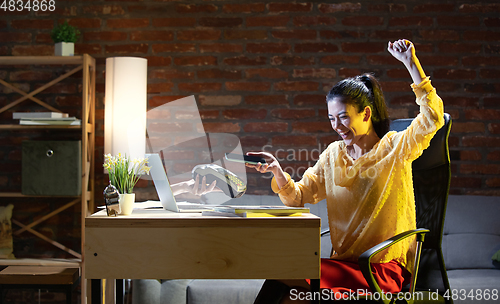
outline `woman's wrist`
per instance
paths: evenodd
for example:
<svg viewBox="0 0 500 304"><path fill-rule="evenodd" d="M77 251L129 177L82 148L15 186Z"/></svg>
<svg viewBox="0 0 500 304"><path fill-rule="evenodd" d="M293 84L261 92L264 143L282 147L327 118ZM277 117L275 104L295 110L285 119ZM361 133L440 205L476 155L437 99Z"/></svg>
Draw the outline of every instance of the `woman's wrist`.
<svg viewBox="0 0 500 304"><path fill-rule="evenodd" d="M404 62L404 64L407 69L408 70L413 81L416 85L420 84L426 77L425 73L418 59L414 54L407 62Z"/></svg>

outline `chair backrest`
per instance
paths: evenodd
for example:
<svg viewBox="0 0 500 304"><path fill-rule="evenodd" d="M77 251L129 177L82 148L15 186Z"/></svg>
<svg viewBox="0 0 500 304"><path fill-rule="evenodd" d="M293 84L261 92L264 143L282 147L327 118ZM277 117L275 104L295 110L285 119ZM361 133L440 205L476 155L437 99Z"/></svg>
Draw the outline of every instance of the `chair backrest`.
<svg viewBox="0 0 500 304"><path fill-rule="evenodd" d="M438 289L443 292L448 288L449 290L449 285L443 258L441 246L451 175L448 141L448 137L451 129L451 119L449 114L445 113L444 116L445 124L435 135L431 141L429 146L418 159L413 162L412 167L413 180L416 208L416 216L417 228L426 228L431 231L426 235L423 247L416 289ZM391 122L391 130L397 131L401 131L410 125L413 119L401 119Z"/></svg>

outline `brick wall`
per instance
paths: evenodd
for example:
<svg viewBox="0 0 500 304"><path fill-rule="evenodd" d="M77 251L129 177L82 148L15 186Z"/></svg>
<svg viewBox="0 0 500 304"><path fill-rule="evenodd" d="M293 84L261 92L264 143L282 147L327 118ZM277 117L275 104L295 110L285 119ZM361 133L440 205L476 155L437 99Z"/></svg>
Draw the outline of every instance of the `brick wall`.
<svg viewBox="0 0 500 304"><path fill-rule="evenodd" d="M309 2L228 0L224 1L145 1L56 1L55 12L0 12L0 56L52 55L53 47L49 34L52 26L66 19L81 30L82 36L76 46L76 53L88 53L98 59L97 103L96 202L101 203L101 192L107 177L102 174L104 73L106 56L138 56L147 58L149 67L148 92L150 108L187 95L196 95L205 131L232 133L238 135L245 151L268 149L283 160L282 165L297 177L317 159L319 150L338 138L328 123L324 96L329 88L341 78L372 71L381 81L392 118L414 117L418 110L409 86L411 79L403 66L386 52L387 41L406 37L413 41L422 64L445 103L445 111L452 115L453 125L450 140L453 178L450 192L457 194L500 195L500 42L500 4L495 1L377 1L313 1ZM270 193L269 180L252 173L249 178L249 193ZM21 86L36 82L30 73L19 73L12 81ZM153 192L149 188L137 191L145 198ZM0 178L1 189L10 181L4 176ZM9 156L5 153L1 162L6 163ZM141 182L138 188L147 186L147 182Z"/></svg>

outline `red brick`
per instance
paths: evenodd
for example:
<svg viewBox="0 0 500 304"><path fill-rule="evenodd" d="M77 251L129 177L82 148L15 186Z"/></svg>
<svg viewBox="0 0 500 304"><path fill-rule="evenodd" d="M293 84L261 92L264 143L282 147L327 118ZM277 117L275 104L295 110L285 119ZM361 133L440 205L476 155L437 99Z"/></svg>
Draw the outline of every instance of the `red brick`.
<svg viewBox="0 0 500 304"><path fill-rule="evenodd" d="M271 32L271 34L274 38L281 39L292 39L311 40L315 40L317 35L315 30L283 30L281 31L275 31Z"/></svg>
<svg viewBox="0 0 500 304"><path fill-rule="evenodd" d="M264 3L242 3L240 4L224 4L222 10L226 13L260 13L264 12L266 8L266 4Z"/></svg>
<svg viewBox="0 0 500 304"><path fill-rule="evenodd" d="M53 56L54 54L54 46L52 45L40 45L30 46L18 45L12 47L10 55L17 56ZM2 40L2 36L0 33L0 40Z"/></svg>
<svg viewBox="0 0 500 304"><path fill-rule="evenodd" d="M485 183L488 187L493 188L500 188L500 178L489 178L487 179L486 179Z"/></svg>
<svg viewBox="0 0 500 304"><path fill-rule="evenodd" d="M174 79L194 79L196 74L192 71L184 71L172 69L155 69L153 70L149 69L148 74L148 79L167 79L165 80Z"/></svg>
<svg viewBox="0 0 500 304"><path fill-rule="evenodd" d="M500 78L500 70L488 69L481 69L480 72L480 76L481 78L490 79L496 79Z"/></svg>
<svg viewBox="0 0 500 304"><path fill-rule="evenodd" d="M459 11L465 13L489 13L500 12L500 4L496 3L490 4L477 3L475 4L463 4L459 6Z"/></svg>
<svg viewBox="0 0 500 304"><path fill-rule="evenodd" d="M355 12L360 11L362 7L361 3L345 2L344 3L332 4L327 4L323 3L318 5L318 8L320 12L325 13L348 12Z"/></svg>
<svg viewBox="0 0 500 304"><path fill-rule="evenodd" d="M388 4L372 4L368 5L368 11L373 12L406 12L407 10L406 5L402 4L399 4L392 3Z"/></svg>
<svg viewBox="0 0 500 304"><path fill-rule="evenodd" d="M28 20L24 19L22 20L12 20L11 23L11 28L14 29L51 29L55 26L53 20L46 20L34 19Z"/></svg>
<svg viewBox="0 0 500 304"><path fill-rule="evenodd" d="M317 95L319 94L313 95L298 95L294 97L294 104L298 106L326 106L326 93L323 95Z"/></svg>
<svg viewBox="0 0 500 304"><path fill-rule="evenodd" d="M500 58L498 57L486 56L467 56L462 58L462 62L464 66L499 66L500 64Z"/></svg>
<svg viewBox="0 0 500 304"><path fill-rule="evenodd" d="M12 42L17 43L31 42L32 38L32 34L30 33L16 33L0 32L0 40L4 43Z"/></svg>
<svg viewBox="0 0 500 304"><path fill-rule="evenodd" d="M499 91L500 91L500 85L499 87L497 83L480 83L470 84L466 83L464 86L464 91L470 93L479 93L484 94L495 93Z"/></svg>
<svg viewBox="0 0 500 304"><path fill-rule="evenodd" d="M243 147L260 147L260 151L264 145L265 146L268 142L268 138L264 136L242 136L244 137L240 137L240 142Z"/></svg>
<svg viewBox="0 0 500 304"><path fill-rule="evenodd" d="M313 43L299 43L295 45L295 52L299 53L310 52L316 53L320 52L322 53L326 52L329 53L333 53L338 52L339 49L338 46L332 43L327 43L315 42Z"/></svg>
<svg viewBox="0 0 500 304"><path fill-rule="evenodd" d="M133 31L131 32L130 33L130 40L135 41L172 41L175 34L171 31Z"/></svg>
<svg viewBox="0 0 500 304"><path fill-rule="evenodd" d="M475 27L480 25L480 21L478 17L474 16L465 16L461 15L463 16L439 16L437 17L437 21L440 26L460 26Z"/></svg>
<svg viewBox="0 0 500 304"><path fill-rule="evenodd" d="M436 79L461 79L472 80L476 78L476 73L474 70L458 69L438 69L433 72L433 78Z"/></svg>
<svg viewBox="0 0 500 304"><path fill-rule="evenodd" d="M340 68L339 71L339 76L343 78L353 77L361 74L361 72L359 69L353 68Z"/></svg>
<svg viewBox="0 0 500 304"><path fill-rule="evenodd" d="M417 16L408 16L404 17L392 17L389 21L389 27L397 27L401 26L410 27L428 27L433 25L433 18L429 17Z"/></svg>
<svg viewBox="0 0 500 304"><path fill-rule="evenodd" d="M159 53L168 52L179 53L196 52L196 45L194 44L182 43L174 43L172 44L153 44L152 47L152 53Z"/></svg>
<svg viewBox="0 0 500 304"><path fill-rule="evenodd" d="M474 97L454 96L441 96L445 105L447 106L466 107L475 107L473 108L479 107L479 102L478 98Z"/></svg>
<svg viewBox="0 0 500 304"><path fill-rule="evenodd" d="M295 3L286 2L282 3L272 3L268 4L268 6L269 12L274 13L278 13L299 12L308 12L312 10L312 3Z"/></svg>
<svg viewBox="0 0 500 304"><path fill-rule="evenodd" d="M103 41L107 42L114 41L125 41L127 38L127 33L123 32L119 32L113 31L114 32L107 31L103 31L101 32L85 32L83 35L84 41Z"/></svg>
<svg viewBox="0 0 500 304"><path fill-rule="evenodd" d="M482 174L487 175L500 174L500 165L490 164L461 164L460 167L460 173L465 174Z"/></svg>
<svg viewBox="0 0 500 304"><path fill-rule="evenodd" d="M489 152L487 156L487 160L492 161L500 161L500 150L496 150L496 151Z"/></svg>
<svg viewBox="0 0 500 304"><path fill-rule="evenodd" d="M280 79L287 78L289 73L285 71L277 68L260 68L258 69L247 69L245 70L246 78L252 79L253 78L261 78Z"/></svg>
<svg viewBox="0 0 500 304"><path fill-rule="evenodd" d="M459 61L457 57L453 56L431 55L420 55L419 59L421 63L424 67L429 66L457 66Z"/></svg>
<svg viewBox="0 0 500 304"><path fill-rule="evenodd" d="M243 20L242 18L234 17L203 17L199 19L199 23L201 26L210 27L237 27L243 24Z"/></svg>
<svg viewBox="0 0 500 304"><path fill-rule="evenodd" d="M384 92L408 92L409 88L409 82L399 81L386 81L380 83Z"/></svg>
<svg viewBox="0 0 500 304"><path fill-rule="evenodd" d="M284 82L278 82L274 84L274 89L278 91L317 91L319 88L319 84L318 82L308 81L288 81Z"/></svg>
<svg viewBox="0 0 500 304"><path fill-rule="evenodd" d="M268 32L264 30L226 30L224 33L224 38L230 40L264 40L268 38Z"/></svg>
<svg viewBox="0 0 500 304"><path fill-rule="evenodd" d="M252 95L250 96L246 96L245 99L245 103L248 105L287 105L288 103L287 96L283 95Z"/></svg>
<svg viewBox="0 0 500 304"><path fill-rule="evenodd" d="M477 178L465 177L454 176L451 180L450 185L451 187L462 188L480 188L482 184L482 180L481 178Z"/></svg>
<svg viewBox="0 0 500 304"><path fill-rule="evenodd" d="M246 123L243 129L245 131L243 132L254 133L267 133L278 132L283 133L287 132L288 128L288 123L282 122L256 122L254 123Z"/></svg>
<svg viewBox="0 0 500 304"><path fill-rule="evenodd" d="M459 33L457 31L449 30L420 30L419 33L422 38L422 39L432 41L458 41L460 37Z"/></svg>
<svg viewBox="0 0 500 304"><path fill-rule="evenodd" d="M185 91L190 93L197 92L195 93L206 92L213 92L220 91L222 87L222 83L180 83L179 82L178 87L180 91Z"/></svg>
<svg viewBox="0 0 500 304"><path fill-rule="evenodd" d="M410 30L376 30L371 32L370 37L372 38L381 39L385 41L392 41L400 39L403 37L412 37L412 31ZM420 48L416 47L416 48L420 53Z"/></svg>
<svg viewBox="0 0 500 304"><path fill-rule="evenodd" d="M484 24L489 27L499 27L500 25L500 18L496 17L486 17L488 18L484 18Z"/></svg>
<svg viewBox="0 0 500 304"><path fill-rule="evenodd" d="M352 56L348 55L341 55L337 56L326 56L321 59L321 63L324 64L358 64L360 61L360 56L355 56L357 55Z"/></svg>
<svg viewBox="0 0 500 304"><path fill-rule="evenodd" d="M136 28L147 27L149 24L149 19L145 18L122 18L118 19L108 19L106 22L106 26L109 28Z"/></svg>
<svg viewBox="0 0 500 304"><path fill-rule="evenodd" d="M294 69L293 71L293 75L291 75L295 78L324 78L331 79L336 77L336 73L335 69L327 68L307 68L303 69Z"/></svg>
<svg viewBox="0 0 500 304"><path fill-rule="evenodd" d="M332 128L330 123L325 117L324 121L319 122L317 121L311 121L307 122L307 121L296 122L292 124L292 133L328 133L332 131Z"/></svg>
<svg viewBox="0 0 500 304"><path fill-rule="evenodd" d="M311 118L316 116L316 111L313 109L295 109L281 108L279 109L274 109L271 113L272 116L279 119L292 120L298 120L306 118Z"/></svg>
<svg viewBox="0 0 500 304"><path fill-rule="evenodd" d="M172 61L170 57L162 56L149 56L145 58L148 60L148 65L149 67L154 66L170 66Z"/></svg>
<svg viewBox="0 0 500 304"><path fill-rule="evenodd" d="M261 57L251 58L243 56L238 57L226 58L223 60L224 64L236 66L250 66L263 65L267 63L267 58L265 57Z"/></svg>
<svg viewBox="0 0 500 304"><path fill-rule="evenodd" d="M236 133L241 131L241 126L237 123L232 123L212 122L208 122L203 124L203 125L205 132L210 133L208 132L217 133Z"/></svg>
<svg viewBox="0 0 500 304"><path fill-rule="evenodd" d="M271 64L274 65L295 66L300 66L313 65L314 63L314 57L304 58L305 57L296 56L292 56L280 57L276 56L271 58Z"/></svg>
<svg viewBox="0 0 500 304"><path fill-rule="evenodd" d="M164 82L162 83L148 83L147 90L148 93L157 93L170 92L173 90L174 84L169 82Z"/></svg>
<svg viewBox="0 0 500 304"><path fill-rule="evenodd" d="M203 44L200 44L199 47L201 53L242 53L244 48L242 44L238 44L234 43L235 44L227 43L207 43Z"/></svg>
<svg viewBox="0 0 500 304"><path fill-rule="evenodd" d="M202 120L207 120L212 119L210 120L215 120L219 118L219 111L217 110L199 110L199 113Z"/></svg>
<svg viewBox="0 0 500 304"><path fill-rule="evenodd" d="M480 43L474 44L459 42L461 43L455 43L443 42L438 45L439 51L441 53L467 53L469 54L474 53L476 54L481 52L482 50L482 46Z"/></svg>
<svg viewBox="0 0 500 304"><path fill-rule="evenodd" d="M280 136L274 137L272 138L272 142L273 146L289 146L296 147L311 146L315 146L317 145L317 141L316 136L308 135L300 136L288 135L286 136Z"/></svg>
<svg viewBox="0 0 500 304"><path fill-rule="evenodd" d="M439 3L426 3L424 4L419 4L414 7L413 10L414 13L431 13L444 12L448 13L454 11L455 4Z"/></svg>
<svg viewBox="0 0 500 304"><path fill-rule="evenodd" d="M500 40L500 32L496 31L465 31L463 34L463 39L466 41L491 41L496 42Z"/></svg>
<svg viewBox="0 0 500 304"><path fill-rule="evenodd" d="M483 103L485 107L498 107L500 104L500 98L496 97L484 97Z"/></svg>
<svg viewBox="0 0 500 304"><path fill-rule="evenodd" d="M342 24L346 26L376 26L383 25L384 21L384 17L372 16L347 16L342 19Z"/></svg>
<svg viewBox="0 0 500 304"><path fill-rule="evenodd" d="M210 4L179 4L177 5L176 6L176 11L179 13L212 13L218 11L218 7L216 5Z"/></svg>
<svg viewBox="0 0 500 304"><path fill-rule="evenodd" d="M95 56L100 55L102 51L102 47L101 44L91 44L77 43L75 46L75 53L78 54L87 54Z"/></svg>
<svg viewBox="0 0 500 304"><path fill-rule="evenodd" d="M241 104L242 98L241 96L235 96L237 95L231 96L232 95L226 96L227 95L217 96L210 96L200 95L199 97L199 101L201 105L208 106L223 106L225 107L230 106L234 106L240 104Z"/></svg>
<svg viewBox="0 0 500 304"><path fill-rule="evenodd" d="M196 24L196 18L192 17L171 17L169 18L155 18L152 20L152 24L154 28L161 27L176 27L174 28L183 27L194 27Z"/></svg>
<svg viewBox="0 0 500 304"><path fill-rule="evenodd" d="M123 9L122 5L91 5L89 6L84 6L83 8L83 12L84 14L103 15L124 15L125 13L124 9Z"/></svg>
<svg viewBox="0 0 500 304"><path fill-rule="evenodd" d="M284 53L288 53L290 50L290 45L286 43L248 43L246 48L248 53L279 53L283 54Z"/></svg>
<svg viewBox="0 0 500 304"><path fill-rule="evenodd" d="M488 130L490 134L500 134L500 123L492 123L488 124Z"/></svg>
<svg viewBox="0 0 500 304"><path fill-rule="evenodd" d="M482 156L480 151L476 150L463 150L461 151L460 152L460 160L465 161L478 161L482 159Z"/></svg>
<svg viewBox="0 0 500 304"><path fill-rule="evenodd" d="M122 45L109 45L105 46L105 52L108 54L127 54L134 53L147 54L149 48L148 44L128 44L124 45L120 44Z"/></svg>
<svg viewBox="0 0 500 304"><path fill-rule="evenodd" d="M230 91L260 91L262 92L267 91L271 88L271 84L270 83L260 82L226 82L225 85L227 90Z"/></svg>
<svg viewBox="0 0 500 304"><path fill-rule="evenodd" d="M222 113L223 117L230 120L256 120L254 119L261 120L267 117L267 110L263 109L253 110L255 109L227 109L229 110L224 110Z"/></svg>
<svg viewBox="0 0 500 304"><path fill-rule="evenodd" d="M376 42L346 42L342 43L342 49L344 52L351 53L375 53L382 52L386 51L387 46L386 42L382 43Z"/></svg>
<svg viewBox="0 0 500 304"><path fill-rule="evenodd" d="M325 16L295 16L293 20L293 24L298 27L303 26L325 25L332 25L336 24L336 19L335 17Z"/></svg>
<svg viewBox="0 0 500 304"><path fill-rule="evenodd" d="M284 15L277 15L275 16L250 16L246 18L246 25L249 27L259 27L263 26L268 27L285 27L288 23L290 19L290 16Z"/></svg>
<svg viewBox="0 0 500 304"><path fill-rule="evenodd" d="M485 127L484 123L476 122L462 122L456 121L458 122L453 122L451 132L456 133L484 133L485 131Z"/></svg>
<svg viewBox="0 0 500 304"><path fill-rule="evenodd" d="M217 30L204 30L201 29L197 30L182 30L177 32L177 39L182 41L211 40L217 40L219 39L221 35L221 31Z"/></svg>
<svg viewBox="0 0 500 304"><path fill-rule="evenodd" d="M465 147L500 147L500 138L496 137L484 136L464 136L462 139L462 145Z"/></svg>
<svg viewBox="0 0 500 304"><path fill-rule="evenodd" d="M208 70L199 71L198 70L197 75L199 79L242 79L241 72L242 71L232 70L210 69Z"/></svg>
<svg viewBox="0 0 500 304"><path fill-rule="evenodd" d="M213 56L183 56L185 57L180 57L174 58L174 64L181 66L202 66L213 65L217 65L217 58Z"/></svg>

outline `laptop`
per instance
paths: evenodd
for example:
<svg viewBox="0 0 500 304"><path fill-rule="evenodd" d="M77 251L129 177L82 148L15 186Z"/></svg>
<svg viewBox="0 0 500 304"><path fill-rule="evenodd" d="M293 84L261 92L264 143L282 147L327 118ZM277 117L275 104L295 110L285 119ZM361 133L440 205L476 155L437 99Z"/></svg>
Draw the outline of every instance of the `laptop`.
<svg viewBox="0 0 500 304"><path fill-rule="evenodd" d="M148 159L149 166L151 167L150 172L161 204L164 210L168 210L174 212L201 212L213 209L205 206L206 205L184 202L178 202L176 201L172 191L162 162L158 154L145 154Z"/></svg>

